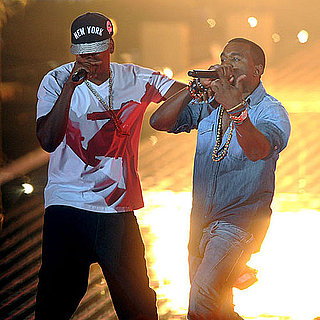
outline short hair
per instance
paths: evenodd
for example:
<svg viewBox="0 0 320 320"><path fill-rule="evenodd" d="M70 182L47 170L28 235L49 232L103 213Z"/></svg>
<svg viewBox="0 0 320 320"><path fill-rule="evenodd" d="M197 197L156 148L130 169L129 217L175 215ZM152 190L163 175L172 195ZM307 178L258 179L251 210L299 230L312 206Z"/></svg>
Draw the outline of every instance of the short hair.
<svg viewBox="0 0 320 320"><path fill-rule="evenodd" d="M244 38L234 38L229 41L228 40L228 44L234 42L239 42L247 44L250 48L250 53L252 57L255 64L260 64L263 66L262 73L263 73L265 66L265 60L266 62L265 54L262 48L258 45L252 41Z"/></svg>

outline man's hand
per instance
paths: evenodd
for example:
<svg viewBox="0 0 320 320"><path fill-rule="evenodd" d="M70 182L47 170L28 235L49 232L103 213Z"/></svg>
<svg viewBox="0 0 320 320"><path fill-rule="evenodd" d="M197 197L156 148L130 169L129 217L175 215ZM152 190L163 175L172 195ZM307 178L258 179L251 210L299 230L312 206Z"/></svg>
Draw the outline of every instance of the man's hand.
<svg viewBox="0 0 320 320"><path fill-rule="evenodd" d="M71 76L77 71L81 69L82 69L86 70L87 74L86 78L81 80L82 81L77 82L77 85L82 83L85 79L91 80L96 78L99 70L99 66L104 62L100 60L96 60L88 58L83 58L80 56L76 56L76 61L74 67L72 71L72 75Z"/></svg>
<svg viewBox="0 0 320 320"><path fill-rule="evenodd" d="M216 79L204 78L200 79L200 83L208 90L207 92L207 96L203 97L207 100L210 99L213 95L217 95L214 89L214 85L217 81L221 79L220 76L230 84L234 81L234 78L233 69L231 65L221 65L217 64L215 65L211 65L208 70L213 70L218 72L219 76L220 79ZM216 99L219 103L222 103L217 100L217 96Z"/></svg>
<svg viewBox="0 0 320 320"><path fill-rule="evenodd" d="M228 65L215 65L215 69L218 73L220 79L213 80L210 85L211 89L215 94L215 100L223 106L227 110L233 107L241 102L243 98L243 85L242 81L246 78L246 75L241 75L237 78L233 75L233 71L232 66Z"/></svg>

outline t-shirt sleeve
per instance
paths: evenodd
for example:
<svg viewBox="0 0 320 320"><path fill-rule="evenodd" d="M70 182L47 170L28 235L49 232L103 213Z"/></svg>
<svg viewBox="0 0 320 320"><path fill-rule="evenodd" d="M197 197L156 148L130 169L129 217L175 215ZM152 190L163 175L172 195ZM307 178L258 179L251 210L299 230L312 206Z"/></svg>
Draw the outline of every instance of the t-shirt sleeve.
<svg viewBox="0 0 320 320"><path fill-rule="evenodd" d="M145 86L144 90L146 91L144 98L152 102L158 103L164 100L164 96L170 88L174 83L175 81L157 71L150 69L136 66L134 71L140 80L141 85Z"/></svg>
<svg viewBox="0 0 320 320"><path fill-rule="evenodd" d="M37 95L38 100L37 103L37 113L36 118L38 119L43 116L44 116L50 112L58 98L62 90L63 85L69 76L71 72L68 72L66 68L61 68L54 70L45 75L40 84Z"/></svg>

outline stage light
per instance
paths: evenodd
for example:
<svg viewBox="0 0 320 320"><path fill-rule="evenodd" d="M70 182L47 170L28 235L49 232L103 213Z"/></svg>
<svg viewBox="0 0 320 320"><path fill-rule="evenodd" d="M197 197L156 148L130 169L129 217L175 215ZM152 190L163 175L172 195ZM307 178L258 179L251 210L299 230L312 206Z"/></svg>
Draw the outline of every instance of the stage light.
<svg viewBox="0 0 320 320"><path fill-rule="evenodd" d="M164 68L163 72L167 77L172 78L173 76L173 72L170 68L166 67L167 68Z"/></svg>
<svg viewBox="0 0 320 320"><path fill-rule="evenodd" d="M158 140L157 136L153 135L149 137L149 140L152 146L155 146L157 144Z"/></svg>
<svg viewBox="0 0 320 320"><path fill-rule="evenodd" d="M33 192L34 188L31 184L27 183L23 183L22 185L23 189L23 192L26 194L31 194Z"/></svg>
<svg viewBox="0 0 320 320"><path fill-rule="evenodd" d="M280 42L281 38L279 34L278 33L274 33L273 35L272 33L272 38L273 42L277 43Z"/></svg>
<svg viewBox="0 0 320 320"><path fill-rule="evenodd" d="M214 28L216 24L216 21L214 19L210 18L208 18L207 20L207 24L208 23L210 28Z"/></svg>
<svg viewBox="0 0 320 320"><path fill-rule="evenodd" d="M248 20L248 22L251 28L253 28L257 26L258 20L254 17L249 17Z"/></svg>
<svg viewBox="0 0 320 320"><path fill-rule="evenodd" d="M306 30L302 30L298 33L297 37L300 43L306 43L308 40L309 35L307 31Z"/></svg>

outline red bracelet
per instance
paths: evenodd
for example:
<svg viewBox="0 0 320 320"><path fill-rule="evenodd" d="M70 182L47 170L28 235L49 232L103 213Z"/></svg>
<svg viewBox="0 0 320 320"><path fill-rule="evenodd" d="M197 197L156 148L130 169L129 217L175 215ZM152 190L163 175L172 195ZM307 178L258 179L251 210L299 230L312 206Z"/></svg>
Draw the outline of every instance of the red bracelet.
<svg viewBox="0 0 320 320"><path fill-rule="evenodd" d="M236 126L239 125L241 125L248 116L248 112L246 108L245 110L243 110L239 116L229 115L229 116L232 120Z"/></svg>

